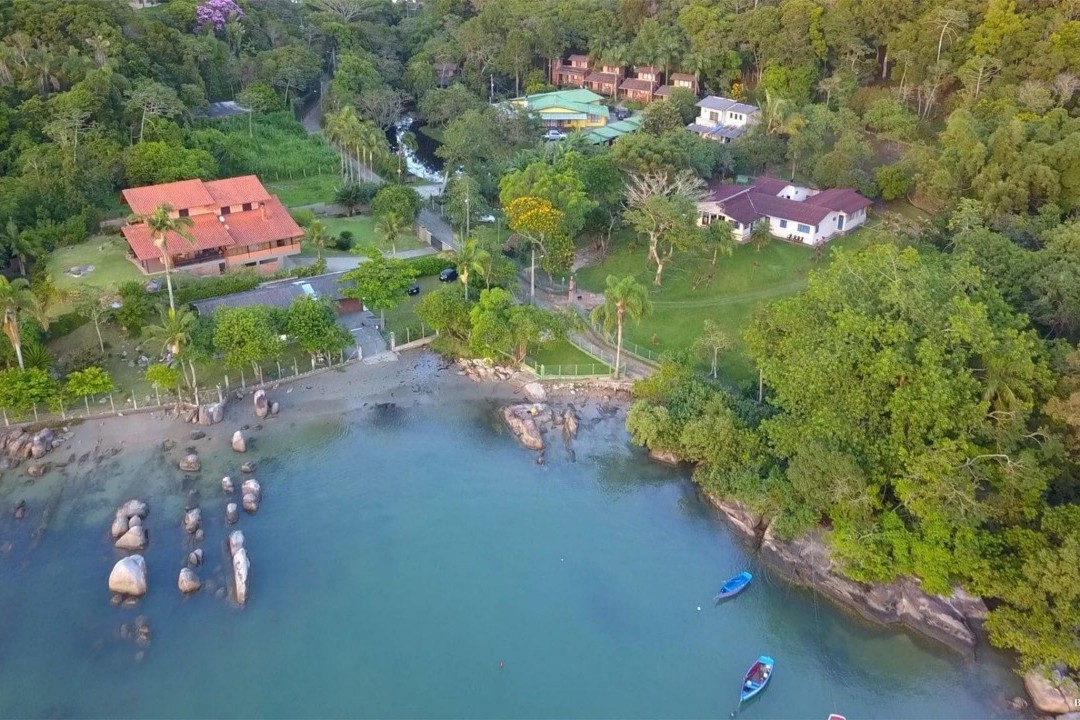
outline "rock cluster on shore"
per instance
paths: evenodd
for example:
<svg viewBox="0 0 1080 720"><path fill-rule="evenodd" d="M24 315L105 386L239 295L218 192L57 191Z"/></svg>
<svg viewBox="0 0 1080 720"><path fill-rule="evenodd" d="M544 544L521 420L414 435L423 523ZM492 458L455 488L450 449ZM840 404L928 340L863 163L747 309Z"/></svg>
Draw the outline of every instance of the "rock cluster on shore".
<svg viewBox="0 0 1080 720"><path fill-rule="evenodd" d="M467 376L476 381L494 380L498 381L507 380L515 376L519 371L508 367L497 365L486 359L459 358L456 362L460 369L459 373Z"/></svg>
<svg viewBox="0 0 1080 720"><path fill-rule="evenodd" d="M1023 678L1025 687L1032 700L1033 705L1041 712L1056 715L1061 720L1080 720L1080 689L1075 682L1066 676L1059 667L1048 671L1046 668L1037 668L1025 674Z"/></svg>
<svg viewBox="0 0 1080 720"><path fill-rule="evenodd" d="M0 431L0 471L16 467L24 460L38 460L71 438L73 433L66 427L57 432L50 428L43 428L35 433L29 433L22 428L17 427ZM47 464L37 463L30 466L30 476L39 477L48 469Z"/></svg>
<svg viewBox="0 0 1080 720"><path fill-rule="evenodd" d="M124 503L116 510L110 531L115 541L115 548L127 551L142 551L148 543L148 534L143 525L143 521L148 513L147 503L133 499Z"/></svg>

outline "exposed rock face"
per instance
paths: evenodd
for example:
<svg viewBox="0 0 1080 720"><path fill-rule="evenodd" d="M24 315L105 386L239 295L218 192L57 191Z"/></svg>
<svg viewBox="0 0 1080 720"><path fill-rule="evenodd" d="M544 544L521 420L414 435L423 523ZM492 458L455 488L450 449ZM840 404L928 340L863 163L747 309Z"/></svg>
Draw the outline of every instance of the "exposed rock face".
<svg viewBox="0 0 1080 720"><path fill-rule="evenodd" d="M231 444L232 448L235 452L242 453L246 452L246 442L242 432L238 430L233 433Z"/></svg>
<svg viewBox="0 0 1080 720"><path fill-rule="evenodd" d="M885 624L902 623L963 653L973 656L976 636L963 615L945 598L925 594L913 580L905 578L891 584L867 586L841 575L820 535L816 533L802 536L790 541L780 541L771 528L767 527L761 539L760 553L772 564L781 567L792 581L811 586L872 620Z"/></svg>
<svg viewBox="0 0 1080 720"><path fill-rule="evenodd" d="M180 570L178 581L178 588L180 592L185 594L194 592L200 589L202 584L198 576L192 569L185 567Z"/></svg>
<svg viewBox="0 0 1080 720"><path fill-rule="evenodd" d="M260 389L254 393L253 400L255 415L259 418L265 418L269 411L269 406L265 391Z"/></svg>
<svg viewBox="0 0 1080 720"><path fill-rule="evenodd" d="M674 451L650 449L648 457L655 461L665 464L675 466L680 465L680 459Z"/></svg>
<svg viewBox="0 0 1080 720"><path fill-rule="evenodd" d="M16 462L5 463L5 467L16 467L18 460L33 459L39 459L56 447L72 437L72 433L65 428L58 435L50 428L44 428L32 435L21 428L13 428L6 430L0 430L0 452L8 459Z"/></svg>
<svg viewBox="0 0 1080 720"><path fill-rule="evenodd" d="M543 450L544 444L539 422L550 416L550 411L547 405L541 404L520 404L506 407L502 411L503 418L512 432L526 448L533 450Z"/></svg>
<svg viewBox="0 0 1080 720"><path fill-rule="evenodd" d="M147 593L147 573L145 559L140 555L136 554L124 558L117 562L110 574L108 583L109 591L127 596L139 597Z"/></svg>
<svg viewBox="0 0 1080 720"><path fill-rule="evenodd" d="M235 524L238 520L239 517L238 512L238 507L235 502L231 502L226 505L225 514L225 519L228 524Z"/></svg>
<svg viewBox="0 0 1080 720"><path fill-rule="evenodd" d="M181 460L179 462L179 469L186 472L197 472L201 470L201 465L197 453L190 453Z"/></svg>
<svg viewBox="0 0 1080 720"><path fill-rule="evenodd" d="M517 371L511 368L495 365L490 360L484 359L472 359L462 358L457 360L457 364L462 369L460 374L464 374L478 382L486 380L506 380L514 376Z"/></svg>
<svg viewBox="0 0 1080 720"><path fill-rule="evenodd" d="M189 534L195 534L199 529L201 525L201 513L200 509L196 507L185 512L184 520L183 522L185 531Z"/></svg>
<svg viewBox="0 0 1080 720"><path fill-rule="evenodd" d="M535 403L547 403L547 394L542 384L538 382L529 382L524 385L523 389L529 401Z"/></svg>
<svg viewBox="0 0 1080 720"><path fill-rule="evenodd" d="M148 539L146 531L141 525L133 525L114 543L116 548L127 551L141 551L146 547Z"/></svg>
<svg viewBox="0 0 1080 720"><path fill-rule="evenodd" d="M1044 669L1036 669L1024 675L1023 679L1025 686L1036 708L1043 713L1062 715L1075 711L1077 707L1075 703L1079 695L1076 684L1056 672L1048 674Z"/></svg>
<svg viewBox="0 0 1080 720"><path fill-rule="evenodd" d="M763 517L737 501L723 500L710 496L712 503L726 516L727 520L741 532L757 541L765 529L766 524Z"/></svg>

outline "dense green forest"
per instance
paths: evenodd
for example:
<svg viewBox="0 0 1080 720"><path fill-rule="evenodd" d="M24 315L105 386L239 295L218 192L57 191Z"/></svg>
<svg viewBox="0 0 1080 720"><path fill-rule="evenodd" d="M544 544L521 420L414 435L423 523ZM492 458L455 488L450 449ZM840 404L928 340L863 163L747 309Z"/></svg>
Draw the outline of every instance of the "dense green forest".
<svg viewBox="0 0 1080 720"><path fill-rule="evenodd" d="M994 643L1018 651L1024 666L1059 662L1080 670L1080 221L1080 0L303 0L170 0L150 5L109 0L13 0L0 6L0 253L11 275L28 274L43 301L53 291L37 269L52 250L86 240L103 218L121 216L118 190L133 185L254 172L266 176L350 173L349 155L392 177L398 167L384 134L407 114L421 123L452 172L444 198L447 217L459 226L467 215L503 205L511 228L545 250L541 263L554 274L569 269L575 247L644 241L659 287L665 262L699 250L713 266L730 239L696 229L692 196L720 177L767 172L826 187L853 187L883 203L865 249L840 253L812 276L805 293L761 307L745 336L747 352L763 383L764 403L704 377L685 354L675 353L654 377L639 384L628 424L638 442L694 460L701 485L768 513L785 534L821 528L852 578L874 582L912 574L934 593L959 584L992 600L988 627ZM574 52L617 65L648 64L697 76L704 91L758 103L763 118L752 133L726 146L684 131L697 109L686 94L644 107L644 129L603 148L572 139L545 147L534 119L489 104L518 94L550 90L550 63ZM306 137L295 117L317 99L324 105L327 143ZM209 102L236 99L253 114L221 123L203 117ZM445 88L435 70L442 63L459 68ZM25 332L41 332L27 314Z"/></svg>

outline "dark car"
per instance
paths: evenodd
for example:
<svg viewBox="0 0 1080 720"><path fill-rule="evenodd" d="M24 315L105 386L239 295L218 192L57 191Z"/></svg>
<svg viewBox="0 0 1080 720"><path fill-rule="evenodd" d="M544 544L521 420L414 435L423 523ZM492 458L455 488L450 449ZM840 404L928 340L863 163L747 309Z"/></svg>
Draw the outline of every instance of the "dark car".
<svg viewBox="0 0 1080 720"><path fill-rule="evenodd" d="M631 116L631 112L627 108L619 107L615 107L614 114L617 120L625 120Z"/></svg>
<svg viewBox="0 0 1080 720"><path fill-rule="evenodd" d="M443 282L450 282L455 280L459 277L456 268L446 268L440 272L439 276L439 280Z"/></svg>
<svg viewBox="0 0 1080 720"><path fill-rule="evenodd" d="M411 296L420 294L420 287L419 283L413 282L406 292Z"/></svg>

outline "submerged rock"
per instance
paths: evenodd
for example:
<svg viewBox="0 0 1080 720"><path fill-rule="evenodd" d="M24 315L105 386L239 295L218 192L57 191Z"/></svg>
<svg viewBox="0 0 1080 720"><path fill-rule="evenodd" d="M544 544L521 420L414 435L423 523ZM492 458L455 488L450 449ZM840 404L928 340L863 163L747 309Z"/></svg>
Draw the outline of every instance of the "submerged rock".
<svg viewBox="0 0 1080 720"><path fill-rule="evenodd" d="M238 507L235 502L231 502L226 505L225 514L225 519L228 524L235 524L238 520L239 517L238 512Z"/></svg>
<svg viewBox="0 0 1080 720"><path fill-rule="evenodd" d="M255 464L249 461L242 464L241 468L241 472L247 474L253 473L255 470Z"/></svg>
<svg viewBox="0 0 1080 720"><path fill-rule="evenodd" d="M147 572L145 558L141 555L135 554L124 558L117 562L110 574L108 584L110 591L127 597L140 597L147 592Z"/></svg>
<svg viewBox="0 0 1080 720"><path fill-rule="evenodd" d="M187 472L197 472L201 470L201 464L197 453L190 453L179 461L178 465L180 470Z"/></svg>
<svg viewBox="0 0 1080 720"><path fill-rule="evenodd" d="M187 555L187 563L189 567L194 568L200 566L203 560L203 552L202 548L197 548Z"/></svg>
<svg viewBox="0 0 1080 720"><path fill-rule="evenodd" d="M201 523L201 510L197 507L186 511L183 522L185 531L189 534L194 534L199 530Z"/></svg>
<svg viewBox="0 0 1080 720"><path fill-rule="evenodd" d="M571 439L575 437L578 431L579 423L578 417L572 408L567 408L563 414L563 428L564 438Z"/></svg>
<svg viewBox="0 0 1080 720"><path fill-rule="evenodd" d="M27 474L31 477L39 478L45 475L49 467L49 463L32 463L27 466Z"/></svg>
<svg viewBox="0 0 1080 720"><path fill-rule="evenodd" d="M221 486L222 490L225 495L231 495L235 489L231 477L227 476L222 478L221 482Z"/></svg>

